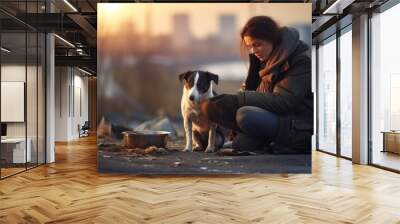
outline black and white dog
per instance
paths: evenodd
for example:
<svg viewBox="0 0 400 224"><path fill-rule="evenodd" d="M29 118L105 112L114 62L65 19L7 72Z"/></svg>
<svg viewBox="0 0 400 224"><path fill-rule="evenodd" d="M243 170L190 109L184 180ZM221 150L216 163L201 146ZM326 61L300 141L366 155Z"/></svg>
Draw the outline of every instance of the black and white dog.
<svg viewBox="0 0 400 224"><path fill-rule="evenodd" d="M212 81L218 84L218 75L205 71L188 71L179 75L179 80L184 82L183 93L181 101L181 110L184 122L184 126L186 141L186 145L183 151L192 151L192 141L194 144L193 150L197 151L204 150L207 152L213 152L217 149L221 148L224 142L224 136L222 132L215 123L212 122L208 119L206 114L202 113L200 108L201 102L214 96L216 96L216 92L213 91L213 86Z"/></svg>

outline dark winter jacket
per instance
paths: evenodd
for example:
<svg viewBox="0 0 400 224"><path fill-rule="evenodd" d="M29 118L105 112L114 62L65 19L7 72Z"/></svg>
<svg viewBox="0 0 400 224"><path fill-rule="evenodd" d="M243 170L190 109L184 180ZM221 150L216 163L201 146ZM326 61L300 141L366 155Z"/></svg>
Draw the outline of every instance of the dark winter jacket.
<svg viewBox="0 0 400 224"><path fill-rule="evenodd" d="M309 54L309 47L303 42L299 38L297 30L290 28L283 28L283 37L280 45L274 49L269 60L265 63L261 63L252 53L250 56L250 66L248 76L245 81L244 90L238 93L238 99L239 107L246 106L256 106L275 113L279 115L280 119L278 132L275 143L281 146L290 148L298 152L309 152L311 149L311 136L313 132L313 94L311 90L311 60Z"/></svg>

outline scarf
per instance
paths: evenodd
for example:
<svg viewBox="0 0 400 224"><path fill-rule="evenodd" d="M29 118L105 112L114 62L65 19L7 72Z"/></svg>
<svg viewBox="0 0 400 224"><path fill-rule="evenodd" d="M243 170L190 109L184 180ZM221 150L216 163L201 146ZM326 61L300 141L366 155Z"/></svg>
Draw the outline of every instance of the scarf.
<svg viewBox="0 0 400 224"><path fill-rule="evenodd" d="M281 79L281 74L289 70L290 66L288 62L288 59L292 54L297 49L301 42L299 39L299 34L296 29L287 27L282 27L282 39L280 44L274 47L272 51L270 56L266 62L264 68L259 71L259 74L261 81L257 89L258 92L272 92L273 87L276 82Z"/></svg>

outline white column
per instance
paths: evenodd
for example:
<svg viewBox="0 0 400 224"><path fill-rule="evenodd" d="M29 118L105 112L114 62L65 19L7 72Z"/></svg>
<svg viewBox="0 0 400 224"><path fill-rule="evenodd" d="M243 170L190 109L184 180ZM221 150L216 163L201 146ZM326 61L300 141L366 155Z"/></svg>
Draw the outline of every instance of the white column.
<svg viewBox="0 0 400 224"><path fill-rule="evenodd" d="M54 143L55 127L55 47L54 34L50 33L46 35L46 97L46 163L50 163L55 162L55 147ZM54 12L54 7L50 1L46 1L47 12Z"/></svg>
<svg viewBox="0 0 400 224"><path fill-rule="evenodd" d="M47 103L46 114L47 115L46 120L46 144L47 142L46 154L47 158L46 163L51 163L55 161L55 148L54 144L55 126L55 68L55 55L54 50L55 46L54 41L54 34L47 34L46 39L47 50L46 55L47 64L47 68L46 74L47 72L46 80L47 90L46 94L47 100L46 98Z"/></svg>
<svg viewBox="0 0 400 224"><path fill-rule="evenodd" d="M353 54L352 59L353 64L352 69L353 74L352 85L352 93L353 97L352 102L352 159L354 163L361 164L368 164L368 60L368 19L368 15L363 15L353 20L352 29L353 32L352 37Z"/></svg>

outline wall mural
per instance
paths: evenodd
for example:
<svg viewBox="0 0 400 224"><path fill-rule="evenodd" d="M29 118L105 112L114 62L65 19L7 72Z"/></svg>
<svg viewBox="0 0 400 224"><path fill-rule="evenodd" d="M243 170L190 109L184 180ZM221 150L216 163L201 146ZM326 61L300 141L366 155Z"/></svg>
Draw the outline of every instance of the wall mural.
<svg viewBox="0 0 400 224"><path fill-rule="evenodd" d="M313 95L311 91L311 64L309 47L311 43L311 4L221 3L99 3L98 8L98 139L98 171L103 172L126 172L138 174L231 174L254 173L311 173L311 144L313 109Z"/></svg>

